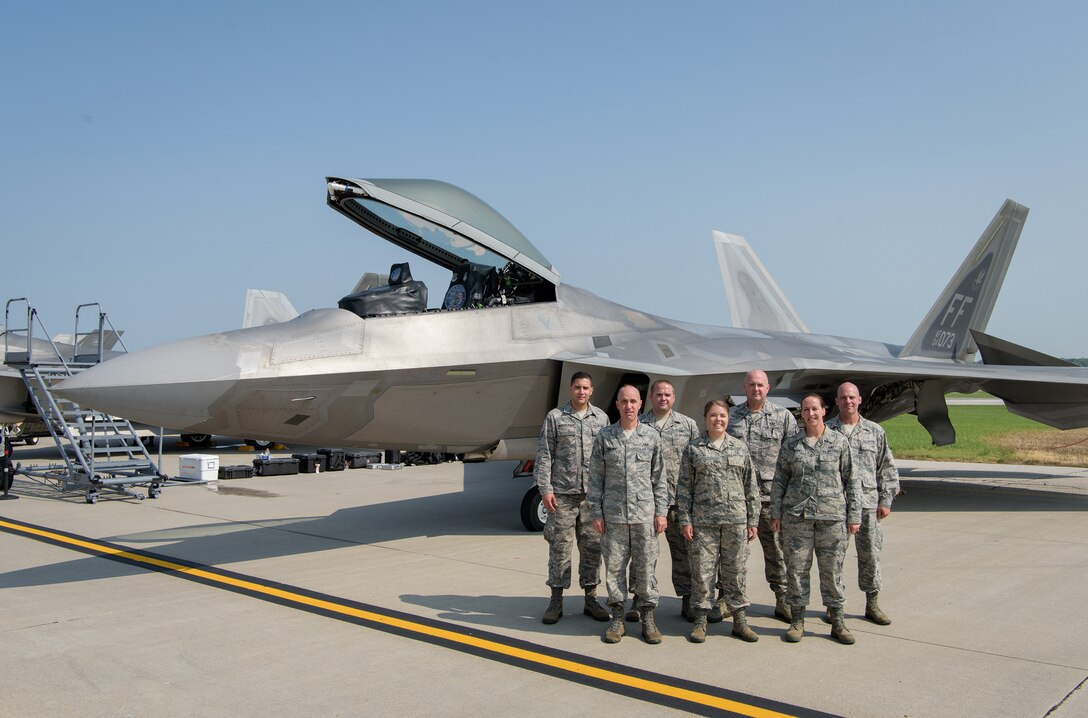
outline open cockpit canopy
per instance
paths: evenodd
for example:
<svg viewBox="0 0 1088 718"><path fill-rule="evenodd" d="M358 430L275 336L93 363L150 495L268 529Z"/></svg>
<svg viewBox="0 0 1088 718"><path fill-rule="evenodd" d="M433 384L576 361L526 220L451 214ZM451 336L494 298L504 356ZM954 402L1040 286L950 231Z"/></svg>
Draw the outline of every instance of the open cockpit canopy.
<svg viewBox="0 0 1088 718"><path fill-rule="evenodd" d="M423 179L347 179L328 177L328 204L368 230L409 251L453 272L455 277L442 308L454 309L554 300L559 277L555 269L530 241L498 212L474 195L449 183ZM459 277L476 277L482 289L478 292L454 289Z"/></svg>

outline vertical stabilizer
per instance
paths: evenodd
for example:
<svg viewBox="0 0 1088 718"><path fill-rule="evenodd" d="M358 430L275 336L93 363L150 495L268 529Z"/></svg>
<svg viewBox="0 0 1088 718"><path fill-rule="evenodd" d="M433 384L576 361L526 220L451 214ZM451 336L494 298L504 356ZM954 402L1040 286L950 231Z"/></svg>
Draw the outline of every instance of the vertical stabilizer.
<svg viewBox="0 0 1088 718"><path fill-rule="evenodd" d="M985 331L1028 212L1028 208L1007 199L929 312L900 353L900 358L915 357L964 362L973 360L977 347L969 331Z"/></svg>
<svg viewBox="0 0 1088 718"><path fill-rule="evenodd" d="M712 233L727 298L732 326L736 328L807 333L808 329L775 280L743 237L714 230Z"/></svg>
<svg viewBox="0 0 1088 718"><path fill-rule="evenodd" d="M298 312L283 293L269 290L247 289L242 328L246 328L271 324L287 321L298 316Z"/></svg>

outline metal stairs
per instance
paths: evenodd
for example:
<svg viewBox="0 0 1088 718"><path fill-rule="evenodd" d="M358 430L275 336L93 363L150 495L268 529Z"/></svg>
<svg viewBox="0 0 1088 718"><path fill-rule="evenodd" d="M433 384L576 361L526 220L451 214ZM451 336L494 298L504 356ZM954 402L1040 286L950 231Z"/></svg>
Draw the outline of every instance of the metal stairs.
<svg viewBox="0 0 1088 718"><path fill-rule="evenodd" d="M145 495L132 491L135 486L146 487L149 498L158 498L164 485L182 483L207 483L199 480L171 479L160 472L141 439L129 421L86 408L54 395L51 389L58 382L108 358L104 349L107 340L120 339L98 304L84 304L77 308L75 328L71 344L56 343L45 331L35 310L25 298L9 300L5 308L4 363L21 374L29 397L58 448L63 464L16 466L17 472L52 486L62 492L83 491L87 502L96 504L101 490L112 490L124 495L143 499ZM81 311L97 308L97 325L90 331L80 332ZM13 329L10 322L13 306L17 309L23 303L26 307L26 326ZM36 322L47 339L34 339L33 332Z"/></svg>

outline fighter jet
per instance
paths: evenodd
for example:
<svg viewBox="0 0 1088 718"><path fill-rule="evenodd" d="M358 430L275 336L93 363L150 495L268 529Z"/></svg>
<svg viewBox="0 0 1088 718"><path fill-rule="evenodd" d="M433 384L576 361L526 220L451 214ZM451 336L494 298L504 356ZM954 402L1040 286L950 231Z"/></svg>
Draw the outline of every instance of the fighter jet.
<svg viewBox="0 0 1088 718"><path fill-rule="evenodd" d="M83 406L187 432L260 437L299 444L464 454L466 460L532 458L545 412L563 401L571 374L586 370L594 376L596 404L610 408L620 384L644 386L661 377L673 382L681 399L678 410L697 416L707 399L739 393L745 373L756 367L768 372L775 396L796 398L813 391L831 395L840 381L852 380L864 395L867 416L878 421L906 412L915 413L938 445L955 441L943 395L981 390L1003 399L1010 411L1062 429L1088 425L1088 371L983 333L1029 210L1011 200L1005 202L906 345L807 333L776 285L771 297L777 307L763 312L756 292L769 278L758 259L738 276L736 305L745 298L756 308L749 317L777 316L783 326L719 327L691 324L620 305L561 282L559 272L528 239L492 207L462 188L434 180L327 178L327 205L369 232L453 273L438 307L426 307L430 288L412 277L409 263L394 264L384 281L367 282L332 308L311 310L287 321L187 339L127 354L64 381L56 391Z"/></svg>

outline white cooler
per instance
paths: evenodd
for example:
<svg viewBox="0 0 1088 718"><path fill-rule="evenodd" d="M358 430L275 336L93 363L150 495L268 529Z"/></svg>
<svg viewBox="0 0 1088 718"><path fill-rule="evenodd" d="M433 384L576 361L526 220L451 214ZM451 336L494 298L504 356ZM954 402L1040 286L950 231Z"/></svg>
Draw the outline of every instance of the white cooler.
<svg viewBox="0 0 1088 718"><path fill-rule="evenodd" d="M179 478L213 481L218 479L219 457L215 455L199 454L187 454L181 456L179 460Z"/></svg>

